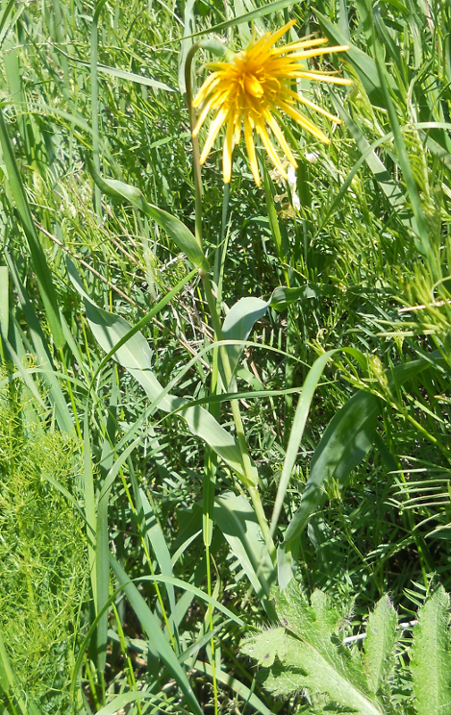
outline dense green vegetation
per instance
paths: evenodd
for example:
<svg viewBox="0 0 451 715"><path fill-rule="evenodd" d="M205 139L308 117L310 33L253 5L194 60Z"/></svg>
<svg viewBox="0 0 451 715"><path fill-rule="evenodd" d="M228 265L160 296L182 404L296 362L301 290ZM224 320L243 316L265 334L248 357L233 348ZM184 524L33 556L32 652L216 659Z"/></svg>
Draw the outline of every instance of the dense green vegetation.
<svg viewBox="0 0 451 715"><path fill-rule="evenodd" d="M451 592L450 420L451 226L451 10L446 0L319 0L315 3L189 0L185 3L60 0L41 2L6 0L0 4L0 183L0 712L11 715L117 713L299 713L304 712L451 713L447 592ZM302 93L343 120L340 125L314 113L310 116L332 140L325 146L285 117L284 131L299 165L293 185L285 184L258 147L262 186L255 186L243 143L235 151L230 189L222 181L222 140L218 139L202 171L203 199L197 202L184 72L193 42L216 39L235 51L293 18L298 21L286 41L312 35L351 49L311 60L311 68L334 71L353 80L351 88L302 81ZM317 672L305 674L291 643L308 632L304 642L334 663L349 658L349 681L358 685L355 662L369 680L368 710L318 685ZM248 651L269 626L280 640L271 649L277 676L256 668L251 656L264 666L266 654ZM203 82L212 47L202 41L191 65L194 88ZM300 603L298 619L325 621L310 631L285 622L281 601ZM362 646L363 636L377 617L388 634L383 646ZM444 638L427 640L433 622ZM294 688L280 685L297 668ZM411 630L420 608L420 626Z"/></svg>

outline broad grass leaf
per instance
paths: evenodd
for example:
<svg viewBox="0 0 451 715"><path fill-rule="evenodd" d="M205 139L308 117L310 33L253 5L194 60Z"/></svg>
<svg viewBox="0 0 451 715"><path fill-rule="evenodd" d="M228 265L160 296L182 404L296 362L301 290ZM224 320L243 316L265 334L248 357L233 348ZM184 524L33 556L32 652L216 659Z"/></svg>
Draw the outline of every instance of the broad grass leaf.
<svg viewBox="0 0 451 715"><path fill-rule="evenodd" d="M192 38L196 28L195 19L195 0L186 0L184 11L184 38L181 42L179 55L178 82L181 94L185 94L186 90L185 71L186 60L189 50L193 43L191 38Z"/></svg>
<svg viewBox="0 0 451 715"><path fill-rule="evenodd" d="M157 379L152 369L151 352L146 340L141 333L137 333L115 353L115 359L136 378L145 390L148 396L157 407L165 412L171 412L177 410L180 417L186 421L190 430L193 434L202 438L240 476L244 477L244 471L239 446L235 440L215 419L209 412L200 406L190 407L188 401L169 394L162 397L163 388ZM104 351L109 352L130 329L130 325L126 321L119 317L95 307L90 303L86 303L86 310L87 318L94 335Z"/></svg>
<svg viewBox="0 0 451 715"><path fill-rule="evenodd" d="M108 514L109 502L109 496L119 471L133 451L141 442L140 436L130 443L124 450L113 462L113 454L110 460L111 466L105 479L97 503L95 556L96 588L96 613L101 613L109 598L109 573L110 535ZM108 612L104 611L99 619L96 638L97 648L96 655L98 666L103 670L106 664L107 650L108 618Z"/></svg>
<svg viewBox="0 0 451 715"><path fill-rule="evenodd" d="M232 621L242 628L245 625L244 621L215 598L190 583L177 578L163 575L154 575L150 576L144 576L139 578L140 581L147 581L168 584L183 590L188 594L199 599L212 606L226 616L231 621ZM181 599L179 599L178 604L179 604Z"/></svg>
<svg viewBox="0 0 451 715"><path fill-rule="evenodd" d="M209 33L221 33L230 27L237 26L243 23L253 23L261 17L281 11L293 5L297 4L300 0L276 0L276 1L262 6L254 10L215 25L209 28L201 30L191 35L184 36L184 39L200 36ZM174 40L174 42L180 42L181 38Z"/></svg>
<svg viewBox="0 0 451 715"><path fill-rule="evenodd" d="M291 521L286 531L283 548L289 552L289 542L296 538L305 527L310 517L320 506L324 499L324 485L328 479L335 478L342 488L350 472L366 455L374 440L377 420L382 405L381 400L369 393L359 391L343 406L330 422L312 458L310 475L303 493L300 506ZM432 359L440 359L440 351L434 351L428 360L424 359L413 360L397 366L387 373L387 382L390 389L395 389L424 370L433 368ZM358 359L358 350L351 353Z"/></svg>
<svg viewBox="0 0 451 715"><path fill-rule="evenodd" d="M278 490L271 521L270 534L274 535L277 524L282 508L289 482L303 435L311 404L315 391L324 369L328 361L336 352L336 350L332 350L318 357L310 369L303 386L302 391L296 409L291 430L283 466L279 482Z"/></svg>
<svg viewBox="0 0 451 715"><path fill-rule="evenodd" d="M245 341L248 337L256 321L265 315L269 304L261 299L249 296L241 299L231 308L224 321L222 331L222 339L228 339L241 340ZM230 366L233 375L238 365L239 358L243 349L242 345L230 345L226 347L229 358Z"/></svg>
<svg viewBox="0 0 451 715"><path fill-rule="evenodd" d="M343 35L338 26L334 25L328 18L319 11L315 11L325 35L333 42L339 45L349 45L349 50L345 53L345 58L353 67L359 76L366 91L372 103L381 107L385 107L385 102L379 75L375 61L368 55L350 42L347 37ZM396 91L397 89L394 80L390 77L389 82L391 90Z"/></svg>
<svg viewBox="0 0 451 715"><path fill-rule="evenodd" d="M336 97L332 96L332 100L337 111L340 117L346 125L353 137L367 165L373 174L391 205L394 211L399 212L405 205L405 200L402 188L399 182L394 180L376 152L376 150L371 151L371 146L357 125L345 109L340 101ZM404 224L410 224L409 220L403 219Z"/></svg>
<svg viewBox="0 0 451 715"><path fill-rule="evenodd" d="M97 711L96 715L116 715L120 712L125 712L124 707L125 706L131 703L143 700L151 700L155 701L155 706L157 706L160 701L159 697L153 693L141 690L132 690L132 691L120 694L104 707Z"/></svg>
<svg viewBox="0 0 451 715"><path fill-rule="evenodd" d="M0 22L0 48L2 45L4 40L11 28L15 26L16 22L26 7L25 4L20 5L15 14L11 18L10 15L16 4L15 0L10 0L4 9L1 15Z"/></svg>
<svg viewBox="0 0 451 715"><path fill-rule="evenodd" d="M20 278L13 257L5 247L3 251L14 285L18 300L26 322L29 337L31 337L36 355L36 361L42 372L42 376L48 387L48 397L54 409L59 429L63 432L71 435L74 431L72 417L55 371L53 361L42 329L25 287ZM19 334L16 330L15 333L17 344L13 344L13 348L17 354L21 348ZM25 352L29 350L24 336L22 336Z"/></svg>
<svg viewBox="0 0 451 715"><path fill-rule="evenodd" d="M411 656L411 668L416 711L418 715L451 715L451 654L449 625L450 621L449 612L449 596L441 585L418 611L418 623L413 630L413 642Z"/></svg>
<svg viewBox="0 0 451 715"><path fill-rule="evenodd" d="M164 83L141 75L105 65L97 64L97 70L98 72L136 83L159 90L162 90L166 92L172 92L176 91L175 89L170 87ZM81 64L87 64L86 62Z"/></svg>
<svg viewBox="0 0 451 715"><path fill-rule="evenodd" d="M139 189L117 180L102 179L96 171L94 167L88 163L93 178L98 187L106 194L116 199L129 201L132 205L157 223L186 255L195 267L208 270L208 262L201 247L192 233L181 221L167 212L147 202Z"/></svg>
<svg viewBox="0 0 451 715"><path fill-rule="evenodd" d="M296 288L292 288L284 286L278 286L273 292L269 301L270 307L279 312L284 310L291 304L301 298L311 298L316 296L316 292L312 288L308 286Z"/></svg>
<svg viewBox="0 0 451 715"><path fill-rule="evenodd" d="M276 571L253 509L244 496L227 492L215 498L213 514L214 521L221 530L231 549L254 589L255 593L262 601L268 612L272 615L273 609L268 600L270 589L276 578Z"/></svg>
<svg viewBox="0 0 451 715"><path fill-rule="evenodd" d="M240 477L245 478L240 449L236 441L216 420L207 410L200 406L191 407L188 401L170 394L165 394L163 386L159 382L152 369L152 353L146 340L140 332L132 333L130 338L118 348L114 355L115 360L132 374L142 386L155 407L166 412L178 411L179 416L185 420L192 434L202 438L236 473ZM122 318L99 308L90 301L73 266L67 264L73 285L84 298L87 318L94 335L101 347L109 354L132 329L130 325Z"/></svg>
<svg viewBox="0 0 451 715"><path fill-rule="evenodd" d="M136 587L114 557L110 556L110 560L111 566L119 583L124 589L124 591L135 614L141 624L153 646L183 692L196 713L202 715L202 711L191 687L185 672L161 629L159 621L150 609Z"/></svg>
<svg viewBox="0 0 451 715"><path fill-rule="evenodd" d="M289 542L297 537L305 527L311 514L318 509L324 497L323 487L326 481L335 477L342 487L350 472L365 456L372 444L380 408L380 401L373 395L363 392L358 392L342 407L329 424L315 452L312 460L310 476L303 493L300 506L290 523L285 534L285 542Z"/></svg>
<svg viewBox="0 0 451 715"><path fill-rule="evenodd" d="M143 537L147 540L153 551L161 571L161 574L172 578L173 574L171 556L162 528L157 520L150 503L144 491L140 487L139 492L139 500L137 518L139 521ZM165 582L171 614L175 614L176 608L176 602L174 588L170 582Z"/></svg>
<svg viewBox="0 0 451 715"><path fill-rule="evenodd" d="M34 269L49 325L56 348L62 348L65 343L61 322L59 308L51 272L49 268L35 228L21 176L17 165L13 148L6 126L3 114L3 109L0 109L0 142L2 149L4 162L12 195L18 211L20 222L27 240Z"/></svg>

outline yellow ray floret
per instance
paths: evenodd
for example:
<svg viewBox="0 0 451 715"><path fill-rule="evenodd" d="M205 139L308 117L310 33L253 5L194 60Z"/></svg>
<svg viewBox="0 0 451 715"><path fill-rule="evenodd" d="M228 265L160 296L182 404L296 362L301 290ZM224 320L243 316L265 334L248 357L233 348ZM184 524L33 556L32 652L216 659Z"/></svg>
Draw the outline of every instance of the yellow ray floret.
<svg viewBox="0 0 451 715"><path fill-rule="evenodd" d="M296 80L303 78L343 85L351 84L350 80L319 71L311 71L306 67L305 60L328 53L347 51L349 46L319 47L328 41L324 38L292 42L276 49L273 45L297 22L293 19L276 32L266 34L257 41L252 41L246 49L237 53L231 62L215 62L206 66L213 71L200 88L193 102L194 107L200 108L200 114L192 136L197 136L209 113L215 112L200 159L201 163L205 162L221 129L225 124L226 130L223 151L223 176L225 184L231 181L233 148L240 142L243 124L245 144L252 172L257 186L261 183L254 140L254 130L258 135L270 160L286 180L287 175L272 140L274 138L288 161L295 169L297 164L277 120L282 112L288 115L308 132L325 143L329 143L329 138L315 124L298 110L296 103L306 106L339 123L339 119L293 90Z"/></svg>

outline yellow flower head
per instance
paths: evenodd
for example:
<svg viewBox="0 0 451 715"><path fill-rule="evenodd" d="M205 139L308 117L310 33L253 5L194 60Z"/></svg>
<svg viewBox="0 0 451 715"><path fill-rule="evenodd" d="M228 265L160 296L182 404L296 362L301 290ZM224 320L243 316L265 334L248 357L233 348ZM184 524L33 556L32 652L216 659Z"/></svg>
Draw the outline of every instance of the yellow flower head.
<svg viewBox="0 0 451 715"><path fill-rule="evenodd" d="M199 162L204 163L222 126L227 125L223 153L223 176L225 184L231 181L233 147L240 143L242 123L244 126L244 138L252 172L257 185L261 184L253 133L255 129L271 161L286 180L287 175L270 137L269 128L290 163L296 168L297 164L277 120L282 110L307 131L325 143L330 143L325 134L297 109L296 103L302 104L337 122L341 121L291 88L297 80L303 78L343 85L351 84L350 80L334 76L328 73L306 69L304 61L309 58L329 53L347 51L347 46L320 48L327 40L323 38L293 42L275 49L274 44L297 22L293 20L274 33L268 32L257 41L252 41L246 49L237 53L231 62L214 62L206 66L213 71L202 85L193 102L194 107L200 107L200 114L192 136L197 135L209 112L216 111Z"/></svg>

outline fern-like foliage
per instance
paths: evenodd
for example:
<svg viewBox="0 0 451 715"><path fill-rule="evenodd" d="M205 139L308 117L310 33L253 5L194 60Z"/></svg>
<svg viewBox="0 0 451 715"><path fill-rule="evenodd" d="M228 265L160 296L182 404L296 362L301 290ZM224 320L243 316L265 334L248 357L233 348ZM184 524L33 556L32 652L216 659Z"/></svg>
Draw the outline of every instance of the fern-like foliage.
<svg viewBox="0 0 451 715"><path fill-rule="evenodd" d="M388 597L384 595L369 618L364 648L345 646L338 633L345 614L321 591L314 591L310 604L293 580L284 592L278 590L276 594L276 607L281 626L249 637L242 643L242 651L256 660L261 667L259 677L265 688L277 696L287 696L302 690L310 707L310 713L384 715L415 713L419 715L451 715L451 659L448 609L450 599L441 586L419 610L418 624L414 629L410 652L414 701L406 700L405 711L394 696L397 680L397 664L396 653L398 626L397 614Z"/></svg>

